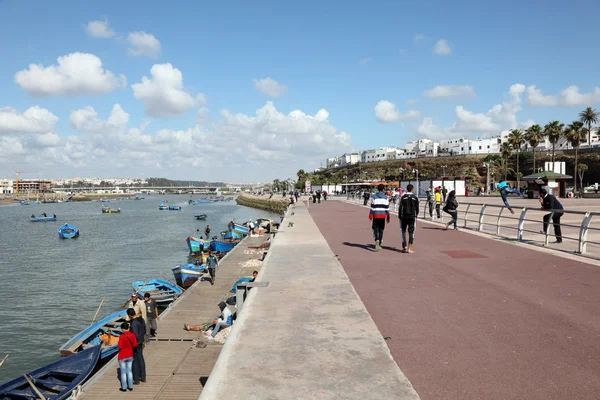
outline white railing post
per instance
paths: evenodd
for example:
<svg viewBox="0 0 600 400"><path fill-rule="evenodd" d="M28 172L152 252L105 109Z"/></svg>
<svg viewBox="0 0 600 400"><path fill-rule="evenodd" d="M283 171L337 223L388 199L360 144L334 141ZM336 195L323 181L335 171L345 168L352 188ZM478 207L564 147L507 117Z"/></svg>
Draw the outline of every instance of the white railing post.
<svg viewBox="0 0 600 400"><path fill-rule="evenodd" d="M467 225L468 219L468 214L470 207L471 204L469 202L465 211L464 220L464 226L466 229Z"/></svg>
<svg viewBox="0 0 600 400"><path fill-rule="evenodd" d="M484 204L481 209L480 212L478 228L478 231L482 231L483 229L484 223L484 219L485 211L487 207L488 206Z"/></svg>
<svg viewBox="0 0 600 400"><path fill-rule="evenodd" d="M548 236L549 236L548 232L551 224L554 229L554 225L553 220L554 211L551 211L550 215L549 220L546 226L545 236L544 243L546 245L548 245Z"/></svg>
<svg viewBox="0 0 600 400"><path fill-rule="evenodd" d="M591 215L588 211L585 215L582 222L579 234L578 247L578 253L582 254L586 253L587 245L587 236L591 223L592 217L592 213Z"/></svg>
<svg viewBox="0 0 600 400"><path fill-rule="evenodd" d="M527 208L523 208L520 215L518 225L517 236L517 240L522 241L523 239L524 227L525 219L527 212Z"/></svg>
<svg viewBox="0 0 600 400"><path fill-rule="evenodd" d="M502 214L505 208L506 207L502 207L500 210L497 220L497 235L500 235L500 225Z"/></svg>

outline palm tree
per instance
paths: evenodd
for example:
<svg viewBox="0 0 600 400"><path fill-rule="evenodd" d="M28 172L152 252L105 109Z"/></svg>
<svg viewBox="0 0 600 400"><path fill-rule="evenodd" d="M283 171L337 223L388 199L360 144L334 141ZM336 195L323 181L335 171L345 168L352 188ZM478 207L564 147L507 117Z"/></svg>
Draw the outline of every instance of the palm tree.
<svg viewBox="0 0 600 400"><path fill-rule="evenodd" d="M509 172L515 172L510 168L508 167L507 160L504 158L496 158L492 163L493 166L497 173L500 177L504 176L504 180L506 181L507 180L507 176Z"/></svg>
<svg viewBox="0 0 600 400"><path fill-rule="evenodd" d="M581 142L584 142L586 138L585 139L584 123L580 121L574 121L566 127L564 132L565 137L569 142L575 150L575 168L574 175L577 175L578 156L578 152ZM577 180L575 176L574 183L574 193L577 193Z"/></svg>
<svg viewBox="0 0 600 400"><path fill-rule="evenodd" d="M535 154L536 148L539 144L542 139L542 130L541 126L536 124L528 128L525 135L525 139L532 148L533 154L533 172L536 173L536 159Z"/></svg>
<svg viewBox="0 0 600 400"><path fill-rule="evenodd" d="M516 171L517 179L517 189L521 188L520 187L519 163L519 156L521 147L525 141L524 135L522 131L518 129L512 129L508 137L508 142L517 153Z"/></svg>
<svg viewBox="0 0 600 400"><path fill-rule="evenodd" d="M544 135L548 137L549 140L552 145L552 160L553 166L555 161L555 147L558 142L563 134L563 130L564 124L560 123L559 121L555 120L545 125L544 130Z"/></svg>
<svg viewBox="0 0 600 400"><path fill-rule="evenodd" d="M510 144L511 143L505 142L501 144L500 150L502 155L502 159L504 162L503 170L504 172L504 180L508 179L507 178L508 169L508 160L512 153L512 148Z"/></svg>
<svg viewBox="0 0 600 400"><path fill-rule="evenodd" d="M600 113L596 112L596 110L591 107L587 107L586 109L579 113L579 119L582 123L587 124L588 142L591 148L591 129L592 123L598 123L600 117Z"/></svg>

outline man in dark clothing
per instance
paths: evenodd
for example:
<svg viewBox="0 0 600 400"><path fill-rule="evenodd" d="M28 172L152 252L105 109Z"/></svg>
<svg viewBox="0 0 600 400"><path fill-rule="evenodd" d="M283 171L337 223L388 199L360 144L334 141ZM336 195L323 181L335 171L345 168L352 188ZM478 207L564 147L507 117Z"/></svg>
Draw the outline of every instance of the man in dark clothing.
<svg viewBox="0 0 600 400"><path fill-rule="evenodd" d="M413 192L414 186L410 183L407 187L406 191L400 199L398 213L400 221L402 236L402 252L413 253L413 247L415 226L416 218L418 217L419 207L419 199ZM406 232L408 228L409 237L408 244L406 238Z"/></svg>
<svg viewBox="0 0 600 400"><path fill-rule="evenodd" d="M321 201L322 194L321 191L317 191L317 200L319 204Z"/></svg>
<svg viewBox="0 0 600 400"><path fill-rule="evenodd" d="M560 220L563 215L562 211L563 207L556 197L547 193L547 190L542 188L539 192L542 209L549 210L553 210L553 213L546 214L543 218L543 234L547 234L550 219L551 219L554 227L554 231L556 239L555 243L562 243L562 236L560 224Z"/></svg>
<svg viewBox="0 0 600 400"><path fill-rule="evenodd" d="M131 320L131 331L136 337L138 345L134 350L132 371L133 373L133 384L136 385L142 382L146 382L146 374L145 361L143 355L143 348L145 345L146 325L142 317L136 317L136 311L130 307L127 311L127 315Z"/></svg>
<svg viewBox="0 0 600 400"><path fill-rule="evenodd" d="M146 292L144 295L144 300L147 312L146 311L147 318L146 333L148 342L150 341L150 337L155 337L157 329L158 309L156 301L152 299L150 293Z"/></svg>
<svg viewBox="0 0 600 400"><path fill-rule="evenodd" d="M368 203L368 201L370 197L370 195L368 191L365 191L363 195L364 203L362 204L366 206Z"/></svg>
<svg viewBox="0 0 600 400"><path fill-rule="evenodd" d="M446 199L448 191L445 186L442 186L442 191L443 201L446 202Z"/></svg>
<svg viewBox="0 0 600 400"><path fill-rule="evenodd" d="M209 250L209 254L206 261L206 266L208 270L211 277L211 285L214 285L216 277L216 270L218 267L218 260L211 250Z"/></svg>

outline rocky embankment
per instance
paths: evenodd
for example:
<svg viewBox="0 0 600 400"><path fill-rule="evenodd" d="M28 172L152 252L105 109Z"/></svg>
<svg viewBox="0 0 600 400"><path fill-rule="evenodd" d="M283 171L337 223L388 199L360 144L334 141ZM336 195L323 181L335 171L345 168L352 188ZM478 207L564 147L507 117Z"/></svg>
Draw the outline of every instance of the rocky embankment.
<svg viewBox="0 0 600 400"><path fill-rule="evenodd" d="M259 196L244 194L237 197L236 202L241 205L248 207L259 209L281 214L284 214L287 209L289 205L289 199L284 199L277 195L270 199L266 196Z"/></svg>

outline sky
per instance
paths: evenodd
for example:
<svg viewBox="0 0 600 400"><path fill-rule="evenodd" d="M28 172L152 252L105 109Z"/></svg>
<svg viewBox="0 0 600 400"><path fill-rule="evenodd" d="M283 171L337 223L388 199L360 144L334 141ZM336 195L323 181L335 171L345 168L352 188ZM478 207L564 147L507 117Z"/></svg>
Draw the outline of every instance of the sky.
<svg viewBox="0 0 600 400"><path fill-rule="evenodd" d="M0 177L11 178L16 170L25 171L21 178L118 177L158 177L237 182L282 179L295 175L299 168L311 170L324 164L326 157L382 146L403 146L406 141L422 138L484 137L557 119L570 124L587 105L600 109L600 56L596 42L600 35L600 2L591 1L368 1L232 1L226 2L58 1L0 0Z"/></svg>

